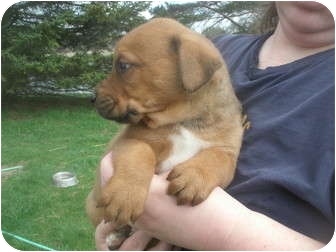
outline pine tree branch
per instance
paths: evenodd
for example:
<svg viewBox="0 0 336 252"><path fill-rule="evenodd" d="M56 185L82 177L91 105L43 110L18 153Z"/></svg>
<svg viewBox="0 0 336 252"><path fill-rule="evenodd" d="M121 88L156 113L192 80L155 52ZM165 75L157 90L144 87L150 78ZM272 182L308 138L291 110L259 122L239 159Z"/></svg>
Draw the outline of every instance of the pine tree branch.
<svg viewBox="0 0 336 252"><path fill-rule="evenodd" d="M201 7L202 7L207 9L211 11L216 13L221 16L225 19L229 20L231 23L238 27L240 27L238 28L244 32L247 32L246 28L235 21L230 17L227 15L218 11L218 10L214 8L209 6L205 3L205 4L201 2L200 1Z"/></svg>

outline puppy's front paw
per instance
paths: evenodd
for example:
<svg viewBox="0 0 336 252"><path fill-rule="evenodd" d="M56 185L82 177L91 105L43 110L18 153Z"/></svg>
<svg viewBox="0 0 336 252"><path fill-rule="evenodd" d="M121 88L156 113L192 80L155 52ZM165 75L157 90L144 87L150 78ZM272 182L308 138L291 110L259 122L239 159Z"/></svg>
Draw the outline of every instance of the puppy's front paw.
<svg viewBox="0 0 336 252"><path fill-rule="evenodd" d="M200 203L206 199L211 192L217 185L210 176L207 176L207 174L202 174L202 171L193 167L189 167L182 164L174 168L170 173L167 178L170 182L168 189L168 194L176 196L178 205L189 204L194 206Z"/></svg>
<svg viewBox="0 0 336 252"><path fill-rule="evenodd" d="M98 200L97 207L105 207L104 216L104 220L107 222L112 222L118 226L122 226L130 223L130 222L134 223L140 216L143 212L147 192L146 188L142 188L141 186L134 185L130 185L125 181L121 181L117 178L113 178L102 191L101 198Z"/></svg>

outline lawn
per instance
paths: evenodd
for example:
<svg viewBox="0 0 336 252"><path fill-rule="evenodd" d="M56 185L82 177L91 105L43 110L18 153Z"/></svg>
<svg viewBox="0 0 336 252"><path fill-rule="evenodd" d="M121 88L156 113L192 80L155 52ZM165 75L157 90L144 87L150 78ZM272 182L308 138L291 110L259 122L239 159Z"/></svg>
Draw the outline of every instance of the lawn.
<svg viewBox="0 0 336 252"><path fill-rule="evenodd" d="M98 116L87 98L55 97L15 98L2 98L1 145L1 168L23 165L23 168L10 172L2 172L1 193L1 229L8 232L56 250L95 250L93 238L94 230L85 214L85 199L93 184L95 174L95 170L108 142L118 129L117 125ZM79 181L78 185L68 188L57 188L52 183L52 175L58 171L70 171L75 173ZM4 234L6 241L12 246L19 250L42 250Z"/></svg>

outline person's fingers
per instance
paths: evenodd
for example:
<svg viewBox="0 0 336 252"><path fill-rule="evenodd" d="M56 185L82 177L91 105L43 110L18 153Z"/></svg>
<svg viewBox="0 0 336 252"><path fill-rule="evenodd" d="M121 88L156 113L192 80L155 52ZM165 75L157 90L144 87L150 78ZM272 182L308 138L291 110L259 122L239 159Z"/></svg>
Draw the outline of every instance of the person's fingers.
<svg viewBox="0 0 336 252"><path fill-rule="evenodd" d="M96 228L95 235L95 241L97 250L106 251L108 251L109 250L108 245L106 241L106 237L114 230L114 228L113 224L109 222L107 223L106 224L103 220Z"/></svg>
<svg viewBox="0 0 336 252"><path fill-rule="evenodd" d="M108 181L112 176L113 174L112 157L112 152L109 152L108 154L104 156L100 163L100 174L101 186L104 187Z"/></svg>
<svg viewBox="0 0 336 252"><path fill-rule="evenodd" d="M151 236L150 236L145 232L141 230L137 230L137 231L124 241L120 247L119 250L124 250L139 251L143 251L146 247L148 243L152 238Z"/></svg>
<svg viewBox="0 0 336 252"><path fill-rule="evenodd" d="M173 246L172 245L168 243L163 241L159 241L158 244L157 244L151 248L147 250L152 251L171 251Z"/></svg>

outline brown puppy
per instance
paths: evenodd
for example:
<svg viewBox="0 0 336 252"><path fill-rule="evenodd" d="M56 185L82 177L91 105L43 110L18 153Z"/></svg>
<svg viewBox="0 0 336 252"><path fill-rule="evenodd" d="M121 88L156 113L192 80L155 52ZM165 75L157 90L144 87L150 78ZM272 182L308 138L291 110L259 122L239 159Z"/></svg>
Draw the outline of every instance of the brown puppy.
<svg viewBox="0 0 336 252"><path fill-rule="evenodd" d="M87 201L87 211L92 221L96 226L102 220L114 222L119 227L136 221L143 211L150 183L154 173L169 171L168 180L170 181L168 193L177 197L177 203L195 205L204 201L216 186L227 187L233 178L243 132L241 106L234 93L226 66L220 54L210 41L173 20L167 19L155 19L133 30L120 40L116 46L114 57L113 73L96 88L96 108L104 118L129 124L113 141L108 150L113 152L113 160L114 174L105 187L101 189L99 170L97 176L97 182Z"/></svg>

